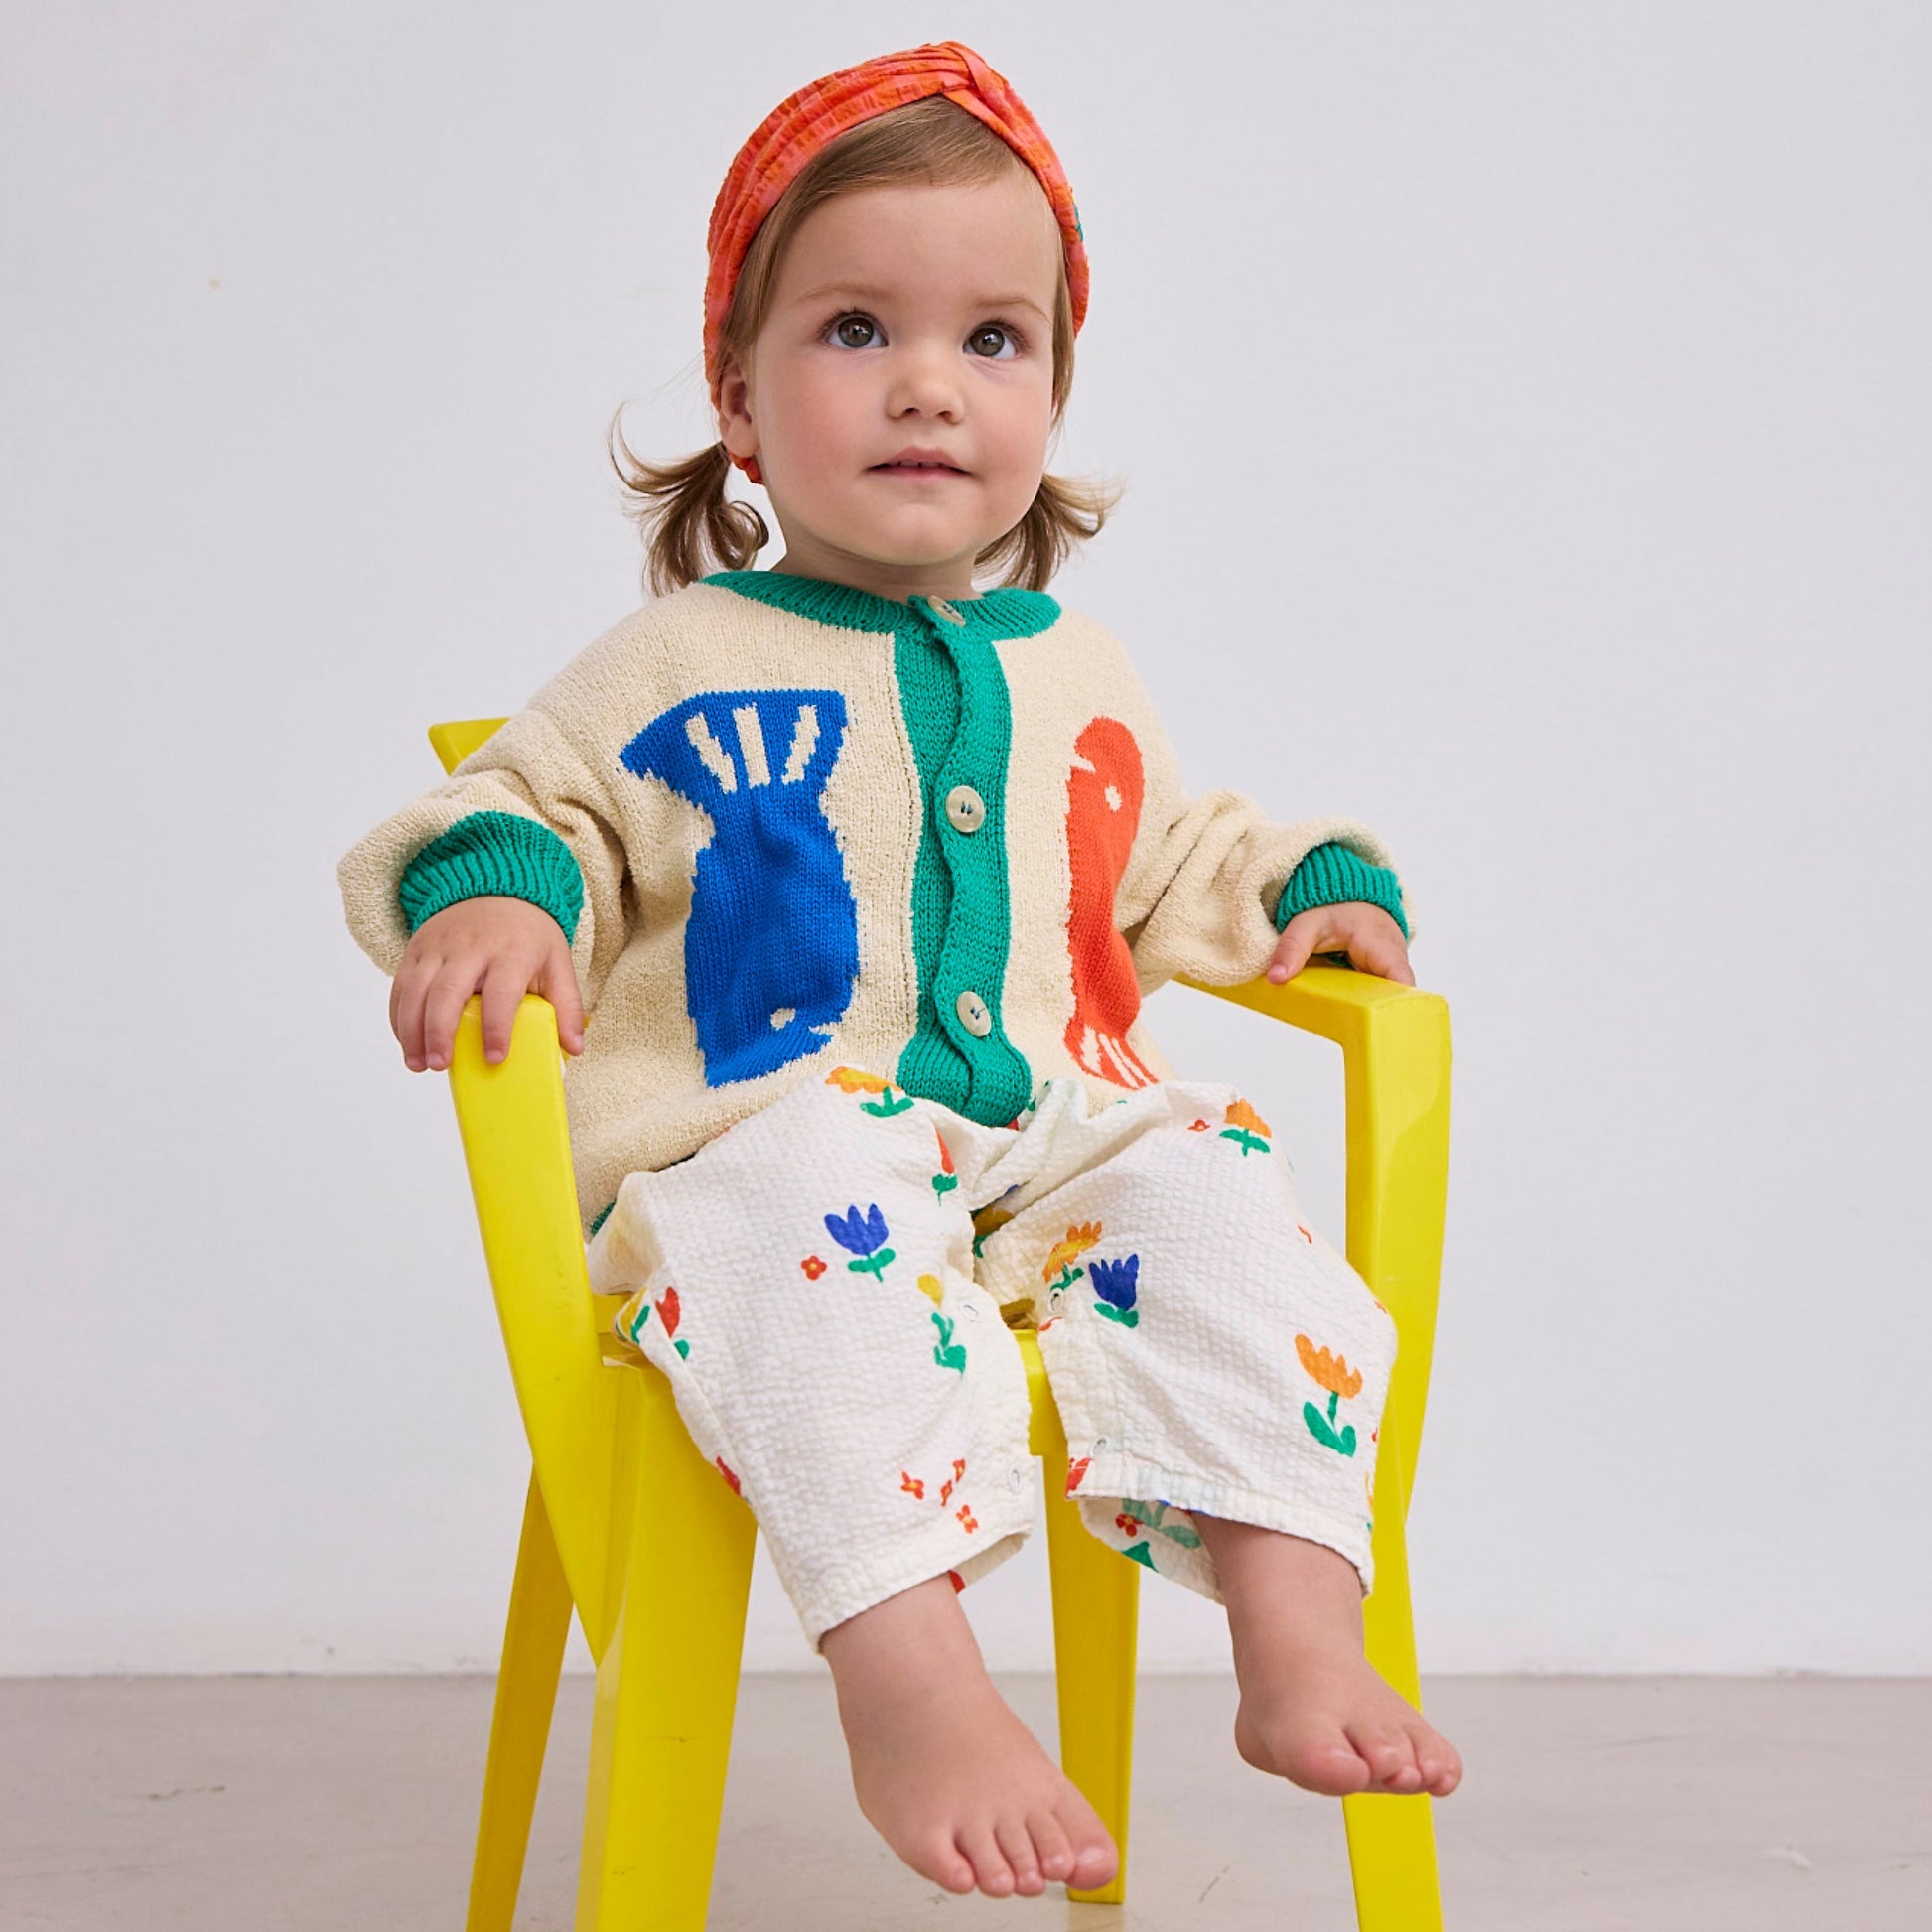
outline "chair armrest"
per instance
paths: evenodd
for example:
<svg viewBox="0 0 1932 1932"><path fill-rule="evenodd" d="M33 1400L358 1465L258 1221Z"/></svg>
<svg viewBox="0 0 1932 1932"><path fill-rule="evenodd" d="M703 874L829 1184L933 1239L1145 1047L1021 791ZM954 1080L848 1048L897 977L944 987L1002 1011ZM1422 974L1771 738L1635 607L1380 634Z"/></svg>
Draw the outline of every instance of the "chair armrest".
<svg viewBox="0 0 1932 1932"><path fill-rule="evenodd" d="M1440 996L1345 968L1311 966L1284 985L1262 977L1236 986L1214 987L1189 979L1184 984L1335 1041L1342 1048L1346 1113L1346 1254L1398 1324L1399 1350L1387 1404L1402 1464L1402 1494L1408 1495L1420 1439L1434 1343L1447 1197L1451 1054L1449 1007Z"/></svg>
<svg viewBox="0 0 1932 1932"><path fill-rule="evenodd" d="M565 1573L594 1652L600 1652L621 1574L614 1574L610 1521L617 1465L620 1377L605 1372L587 1267L567 1124L555 1012L548 1000L525 994L515 1015L510 1049L493 1067L483 1057L480 997L467 1001L454 1038L450 1083L502 1333L539 1486Z"/></svg>

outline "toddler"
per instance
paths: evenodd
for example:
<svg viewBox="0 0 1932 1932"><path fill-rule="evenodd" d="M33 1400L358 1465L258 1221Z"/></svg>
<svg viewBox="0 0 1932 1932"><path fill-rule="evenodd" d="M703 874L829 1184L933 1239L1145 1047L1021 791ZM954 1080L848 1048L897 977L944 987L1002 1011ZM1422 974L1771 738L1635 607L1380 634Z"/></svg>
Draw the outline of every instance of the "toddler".
<svg viewBox="0 0 1932 1932"><path fill-rule="evenodd" d="M1151 701L1113 638L1046 593L1057 563L1107 518L1109 492L1045 473L1089 293L1083 230L1054 151L1011 87L971 50L950 41L867 62L804 87L758 127L733 165L711 216L704 358L720 441L681 464L619 466L643 505L655 599L592 643L441 785L375 828L339 868L350 929L393 980L389 1017L410 1069L445 1068L462 1007L480 994L486 1056L501 1059L519 997L533 990L557 1008L593 1285L628 1295L618 1326L668 1378L697 1447L753 1510L809 1640L831 1665L860 1807L903 1861L945 1888L998 1895L1105 1885L1118 1859L1102 1823L994 1690L955 1593L1016 1551L1037 1514L1017 1324L1033 1324L1069 1437L1068 1496L1103 1543L1226 1606L1241 1694L1234 1738L1248 1763L1323 1793L1451 1791L1458 1755L1364 1660L1374 1444L1395 1343L1393 1324L1350 1266L1305 1220L1268 1125L1233 1087L1178 1079L1138 1018L1142 994L1172 977L1286 980L1323 950L1410 985L1404 897L1377 836L1343 817L1281 826L1228 790L1189 798ZM762 571L763 519L724 493L732 464L769 493L785 552Z"/></svg>

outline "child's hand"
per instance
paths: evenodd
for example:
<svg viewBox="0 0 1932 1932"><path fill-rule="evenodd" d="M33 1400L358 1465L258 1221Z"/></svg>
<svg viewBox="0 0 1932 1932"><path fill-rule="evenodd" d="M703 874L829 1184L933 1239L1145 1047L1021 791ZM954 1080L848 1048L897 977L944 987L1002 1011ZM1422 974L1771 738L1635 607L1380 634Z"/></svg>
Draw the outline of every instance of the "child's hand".
<svg viewBox="0 0 1932 1932"><path fill-rule="evenodd" d="M1352 901L1314 907L1293 916L1283 930L1266 977L1282 984L1300 972L1315 953L1341 951L1357 969L1410 986L1416 985L1401 927L1387 911L1373 904Z"/></svg>
<svg viewBox="0 0 1932 1932"><path fill-rule="evenodd" d="M458 901L426 919L413 936L391 986L390 1021L410 1070L441 1069L449 1065L457 1023L470 995L481 992L483 1036L487 1062L498 1063L508 1052L514 1014L524 992L542 994L556 1009L560 1044L573 1055L583 1051L582 1000L570 951L556 918L535 904L513 897L483 896Z"/></svg>

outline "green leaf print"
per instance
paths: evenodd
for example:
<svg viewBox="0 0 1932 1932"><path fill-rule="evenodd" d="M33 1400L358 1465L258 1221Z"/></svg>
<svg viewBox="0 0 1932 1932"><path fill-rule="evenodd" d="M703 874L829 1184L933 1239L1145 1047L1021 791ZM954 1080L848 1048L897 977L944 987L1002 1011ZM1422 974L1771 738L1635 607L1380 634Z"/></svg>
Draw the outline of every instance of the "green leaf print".
<svg viewBox="0 0 1932 1932"><path fill-rule="evenodd" d="M1093 1305L1096 1313L1126 1328L1132 1328L1138 1325L1140 1314L1139 1309L1121 1310L1107 1303L1096 1300Z"/></svg>
<svg viewBox="0 0 1932 1932"><path fill-rule="evenodd" d="M861 1103L863 1110L875 1116L889 1117L907 1111L913 1104L910 1096L902 1093L896 1095L892 1087L888 1086L883 1091L877 1101L866 1101Z"/></svg>
<svg viewBox="0 0 1932 1932"><path fill-rule="evenodd" d="M939 1330L939 1341L933 1352L934 1360L938 1365L963 1372L967 1357L965 1346L952 1343L953 1323L942 1313L934 1310L930 1317Z"/></svg>
<svg viewBox="0 0 1932 1932"><path fill-rule="evenodd" d="M883 1248L874 1253L858 1257L847 1263L849 1271L871 1273L877 1281L882 1279L884 1268L897 1258L895 1250Z"/></svg>
<svg viewBox="0 0 1932 1932"><path fill-rule="evenodd" d="M1354 1425L1344 1425L1338 1434L1312 1403L1305 1403L1304 1416L1307 1426L1317 1441L1347 1457L1355 1453L1357 1440Z"/></svg>
<svg viewBox="0 0 1932 1932"><path fill-rule="evenodd" d="M1249 1152L1259 1151L1265 1153L1272 1152L1269 1141L1242 1128L1224 1128L1220 1134L1220 1138L1227 1139L1240 1146L1244 1159Z"/></svg>

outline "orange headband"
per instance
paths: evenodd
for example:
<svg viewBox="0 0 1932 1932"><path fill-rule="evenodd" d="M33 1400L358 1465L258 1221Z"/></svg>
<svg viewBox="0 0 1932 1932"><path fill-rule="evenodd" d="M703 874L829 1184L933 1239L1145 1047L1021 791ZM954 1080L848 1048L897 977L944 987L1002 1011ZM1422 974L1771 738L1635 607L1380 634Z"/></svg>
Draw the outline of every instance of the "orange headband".
<svg viewBox="0 0 1932 1932"><path fill-rule="evenodd" d="M807 84L773 110L740 149L715 202L708 232L710 262L705 301L704 362L714 408L720 395L722 331L746 254L758 227L808 161L840 135L869 119L926 97L941 95L973 114L1002 137L1039 179L1061 230L1075 333L1085 319L1089 274L1082 232L1070 186L1045 134L1001 74L960 42L946 41L870 60Z"/></svg>

